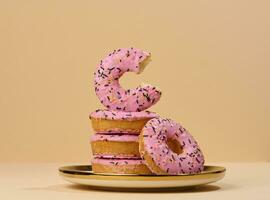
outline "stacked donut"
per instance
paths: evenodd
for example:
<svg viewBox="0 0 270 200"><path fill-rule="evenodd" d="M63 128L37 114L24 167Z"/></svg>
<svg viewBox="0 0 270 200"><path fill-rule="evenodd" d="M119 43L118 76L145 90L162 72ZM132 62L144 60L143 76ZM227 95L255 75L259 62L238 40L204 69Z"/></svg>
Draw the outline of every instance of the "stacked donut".
<svg viewBox="0 0 270 200"><path fill-rule="evenodd" d="M139 49L132 48L116 49L100 62L94 74L94 79L95 91L100 101L105 107L105 109L99 109L91 113L90 117L95 134L91 137L91 144L93 156L92 163L92 169L96 173L135 174L193 174L203 171L204 157L197 143L187 130L180 125L168 119L163 119L153 112L147 111L147 109L156 103L161 98L161 93L157 88L150 85L143 85L136 88L126 90L121 87L119 83L120 77L126 72L130 72L141 73L150 60L150 54Z"/></svg>

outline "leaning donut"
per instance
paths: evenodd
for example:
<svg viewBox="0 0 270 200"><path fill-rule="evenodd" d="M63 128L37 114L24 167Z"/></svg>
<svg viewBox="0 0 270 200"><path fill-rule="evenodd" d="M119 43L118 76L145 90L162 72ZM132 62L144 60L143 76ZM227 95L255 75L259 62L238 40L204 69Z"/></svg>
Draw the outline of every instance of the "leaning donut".
<svg viewBox="0 0 270 200"><path fill-rule="evenodd" d="M161 93L157 88L150 85L139 86L134 89L130 89L126 90L121 87L119 81L120 77L126 72L134 72L138 74L141 73L150 60L150 54L146 52L139 49L131 48L125 48L121 49L115 50L102 60L98 66L94 74L94 80L95 92L102 104L111 110L130 112L137 112L142 111L150 107L154 104L160 99Z"/></svg>
<svg viewBox="0 0 270 200"><path fill-rule="evenodd" d="M169 119L155 118L147 122L147 123L142 130L140 135L139 148L141 155L144 159L148 167L156 174L164 175L189 174L195 174L201 172L203 169L204 161L204 157L197 143L187 130L177 123Z"/></svg>

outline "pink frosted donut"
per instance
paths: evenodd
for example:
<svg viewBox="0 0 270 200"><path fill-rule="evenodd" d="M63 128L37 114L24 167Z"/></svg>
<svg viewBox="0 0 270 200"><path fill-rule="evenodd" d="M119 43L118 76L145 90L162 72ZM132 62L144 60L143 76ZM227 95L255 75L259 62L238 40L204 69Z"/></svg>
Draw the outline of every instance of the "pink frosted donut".
<svg viewBox="0 0 270 200"><path fill-rule="evenodd" d="M201 172L203 169L204 161L204 157L198 145L198 144L188 131L179 124L169 119L155 118L149 121L142 130L140 137L140 143L139 147L141 155L145 160L147 164L151 171L157 174L167 174L171 175L180 174L193 174Z"/></svg>
<svg viewBox="0 0 270 200"><path fill-rule="evenodd" d="M126 72L134 72L138 74L141 73L150 60L150 54L139 49L131 48L123 48L121 49L115 50L102 60L98 66L94 74L94 81L95 91L99 99L104 106L111 110L123 111L128 112L138 112L146 109L150 107L154 104L160 99L161 93L157 88L150 85L140 86L134 89L130 89L126 90L121 87L119 81L120 77Z"/></svg>
<svg viewBox="0 0 270 200"><path fill-rule="evenodd" d="M145 164L144 160L140 158L100 158L94 157L92 160L92 168L94 173L101 173L120 174L134 174L147 175L151 175L152 173L149 169Z"/></svg>
<svg viewBox="0 0 270 200"><path fill-rule="evenodd" d="M91 120L92 126L95 132L100 133L108 134L117 133L136 134L139 135L139 134L146 123L151 119L158 116L157 114L146 110L139 112L128 112L120 111L104 110L100 110L100 109L93 112L89 116Z"/></svg>
<svg viewBox="0 0 270 200"><path fill-rule="evenodd" d="M116 157L123 156L121 157L132 158L140 158L139 147L139 135L123 134L110 134L112 135L104 134L94 134L91 138L91 147L93 155L97 157L101 157L105 158L111 156Z"/></svg>

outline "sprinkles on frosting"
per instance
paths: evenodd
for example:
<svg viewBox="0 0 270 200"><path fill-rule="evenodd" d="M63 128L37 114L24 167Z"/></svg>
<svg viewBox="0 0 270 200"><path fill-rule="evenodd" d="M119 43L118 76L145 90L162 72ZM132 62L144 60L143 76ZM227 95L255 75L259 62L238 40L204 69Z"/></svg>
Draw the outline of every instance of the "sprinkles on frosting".
<svg viewBox="0 0 270 200"><path fill-rule="evenodd" d="M99 164L112 165L116 166L117 165L134 165L145 164L145 161L140 158L98 158L96 157L92 159L92 163Z"/></svg>
<svg viewBox="0 0 270 200"><path fill-rule="evenodd" d="M156 113L148 111L134 112L129 112L117 111L107 110L97 109L97 110L91 113L90 112L89 118L111 120L126 120L130 121L144 119L150 119L158 116Z"/></svg>
<svg viewBox="0 0 270 200"><path fill-rule="evenodd" d="M119 111L134 112L139 112L144 110L150 107L154 104L160 99L161 93L157 88L150 85L139 86L134 89L130 89L126 90L121 87L119 81L120 77L126 72L134 72L138 74L142 72L143 68L140 65L141 63L150 57L150 54L139 49L133 48L124 48L115 50L102 60L100 62L94 74L94 81L95 91L102 104L107 108L111 110Z"/></svg>
<svg viewBox="0 0 270 200"><path fill-rule="evenodd" d="M94 134L91 138L91 141L112 141L129 142L138 142L138 137L139 133L131 134L116 133L114 134L102 134L96 133L98 134Z"/></svg>

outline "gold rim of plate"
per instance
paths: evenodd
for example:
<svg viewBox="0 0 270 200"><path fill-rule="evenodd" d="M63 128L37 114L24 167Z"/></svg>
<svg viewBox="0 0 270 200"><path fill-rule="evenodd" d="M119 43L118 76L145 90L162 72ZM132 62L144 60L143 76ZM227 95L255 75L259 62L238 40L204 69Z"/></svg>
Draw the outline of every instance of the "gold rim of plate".
<svg viewBox="0 0 270 200"><path fill-rule="evenodd" d="M136 181L140 180L147 181L158 181L179 180L185 180L200 179L211 178L220 177L221 175L225 175L226 169L225 167L219 166L210 166L208 165L204 166L204 170L200 173L198 174L194 174L188 175L190 174L170 175L144 175L122 174L118 174L98 173L93 173L91 165L74 165L70 166L64 166L59 168L59 174L65 177L76 178L88 179L103 180L125 180Z"/></svg>

